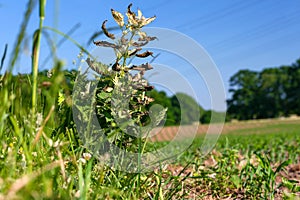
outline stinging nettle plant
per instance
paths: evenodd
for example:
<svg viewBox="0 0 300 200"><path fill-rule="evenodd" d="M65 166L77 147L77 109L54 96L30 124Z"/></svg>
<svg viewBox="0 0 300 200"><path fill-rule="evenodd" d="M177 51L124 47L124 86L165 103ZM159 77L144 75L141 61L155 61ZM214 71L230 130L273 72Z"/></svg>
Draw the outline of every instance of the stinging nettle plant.
<svg viewBox="0 0 300 200"><path fill-rule="evenodd" d="M146 106L155 100L147 95L147 92L154 89L144 77L145 72L154 68L148 62L138 65L130 64L134 58L144 59L153 56L153 52L149 51L143 51L142 48L150 42L158 38L149 36L141 30L145 26L154 21L156 17L145 18L140 10L135 13L131 11L131 3L126 11L127 20L124 19L124 15L117 11L111 9L112 16L122 32L122 34L119 38L115 35L109 32L106 27L107 19L102 24L102 31L110 41L94 41L95 46L112 48L115 54L115 61L109 65L105 65L93 58L87 58L86 62L89 68L96 72L97 85L95 95L95 101L93 104L96 108L97 119L102 129L95 134L104 134L105 138L95 137L94 132L91 136L88 132L83 143L88 143L88 146L98 146L96 151L109 151L107 145L113 145L124 150L141 154L143 153L147 142L147 137L151 130L158 125L164 120L167 109L157 105L152 106L149 110ZM83 108L77 107L82 115ZM99 148L99 139L103 145ZM96 128L92 127L93 131Z"/></svg>

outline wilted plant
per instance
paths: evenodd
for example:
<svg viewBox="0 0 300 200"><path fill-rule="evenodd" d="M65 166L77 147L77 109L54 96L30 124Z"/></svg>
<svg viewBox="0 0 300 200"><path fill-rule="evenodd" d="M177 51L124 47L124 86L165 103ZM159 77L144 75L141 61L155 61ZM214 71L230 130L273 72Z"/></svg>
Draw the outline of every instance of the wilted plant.
<svg viewBox="0 0 300 200"><path fill-rule="evenodd" d="M141 155L144 151L147 139L147 134L164 119L166 110L158 106L152 106L149 111L146 106L155 100L147 96L147 91L151 91L154 87L149 84L147 80L143 78L146 71L154 69L149 63L145 63L138 65L129 64L135 58L146 58L154 54L150 51L143 51L141 47L158 38L149 36L141 30L145 26L152 22L156 17L145 18L139 9L137 13L131 12L131 3L126 11L127 20L124 19L125 16L111 8L112 15L115 21L119 26L122 34L119 38L107 30L106 25L107 19L102 23L102 30L110 41L94 41L94 44L100 47L113 48L116 57L114 62L110 65L105 65L94 58L87 58L86 63L96 74L97 83L94 95L96 99L90 106L96 106L96 114L101 130L95 131L95 126L90 119L91 115L81 106L75 100L75 107L79 110L79 114L88 122L88 130L82 130L85 134L83 142L93 149L97 146L97 151L105 152L111 151L110 147L113 146L121 149L127 152L133 152ZM87 98L77 94L78 98ZM83 74L83 78L87 78L87 74ZM84 83L80 88L87 87ZM133 160L140 163L140 156L138 160ZM100 137L101 134L106 137Z"/></svg>

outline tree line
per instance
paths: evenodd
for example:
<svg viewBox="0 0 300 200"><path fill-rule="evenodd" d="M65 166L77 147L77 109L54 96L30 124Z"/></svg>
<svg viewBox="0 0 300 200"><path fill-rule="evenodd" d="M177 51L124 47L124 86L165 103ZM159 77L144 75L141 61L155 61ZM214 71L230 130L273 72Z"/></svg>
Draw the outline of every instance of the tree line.
<svg viewBox="0 0 300 200"><path fill-rule="evenodd" d="M261 71L244 70L240 70L230 78L230 87L229 91L233 96L227 100L228 109L227 112L228 117L232 119L243 120L254 119L273 118L295 114L300 115L300 59L290 65L270 68L266 68Z"/></svg>
<svg viewBox="0 0 300 200"><path fill-rule="evenodd" d="M300 59L290 65L271 68L266 68L261 71L253 71L248 69L239 71L230 78L230 87L229 92L233 94L227 101L227 107L226 120L236 119L241 120L255 119L272 118L284 116L288 116L294 114L300 115ZM156 101L150 103L149 108L156 103L168 109L164 125L169 126L190 124L195 122L210 123L212 114L219 116L221 121L223 120L225 113L208 110L203 109L193 98L183 93L179 93L169 96L163 91L158 91L154 89L147 94ZM49 71L39 71L39 85L43 98L53 98L57 105L60 96L54 97L49 97L48 92L51 88L50 82L57 78L66 80L63 88L69 96L71 95L74 82L79 71L73 70L69 71L65 70L50 78L48 76ZM23 101L16 104L15 109L18 109L17 105L26 104L30 104L31 91L28 89L31 83L28 78L29 74L19 74L12 77L14 85L20 84L22 89L18 92L22 93ZM65 109L68 117L66 123L71 121L71 109Z"/></svg>
<svg viewBox="0 0 300 200"><path fill-rule="evenodd" d="M182 124L183 125L191 124L197 122L204 124L210 123L212 114L216 116L215 122L222 122L225 116L225 112L218 112L211 110L206 110L202 107L190 96L184 93L177 93L171 96L167 96L167 94L163 91L152 90L150 94L155 100L150 106L155 105L153 104L158 104L164 107L168 108L166 119L164 125L169 126Z"/></svg>

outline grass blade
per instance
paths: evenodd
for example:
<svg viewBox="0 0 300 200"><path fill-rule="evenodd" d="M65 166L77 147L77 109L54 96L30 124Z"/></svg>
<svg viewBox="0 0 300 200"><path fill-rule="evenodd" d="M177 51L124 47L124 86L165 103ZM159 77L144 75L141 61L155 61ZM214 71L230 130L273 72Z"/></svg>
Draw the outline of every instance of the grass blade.
<svg viewBox="0 0 300 200"><path fill-rule="evenodd" d="M4 63L4 62L6 55L8 46L6 43L3 55L1 60L0 69L0 73L3 67Z"/></svg>

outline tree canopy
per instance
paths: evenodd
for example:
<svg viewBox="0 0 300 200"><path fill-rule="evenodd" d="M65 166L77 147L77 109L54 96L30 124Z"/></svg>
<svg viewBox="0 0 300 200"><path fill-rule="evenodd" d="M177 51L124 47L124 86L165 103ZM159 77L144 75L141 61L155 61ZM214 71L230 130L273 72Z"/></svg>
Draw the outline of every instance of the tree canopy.
<svg viewBox="0 0 300 200"><path fill-rule="evenodd" d="M284 66L264 69L259 72L248 70L240 70L230 78L230 91L232 95L231 99L227 100L228 106L228 113L231 117L239 120L269 118L272 118L294 114L300 115L300 59L290 66Z"/></svg>
<svg viewBox="0 0 300 200"><path fill-rule="evenodd" d="M155 90L151 91L150 96L156 100L149 106L155 105L153 104L158 104L166 108L168 108L167 113L167 115L165 123L166 126L175 125L186 124L190 124L194 122L198 122L200 119L200 114L204 113L204 109L190 96L186 94L182 93L177 93L169 98L167 95L164 91L158 91Z"/></svg>

